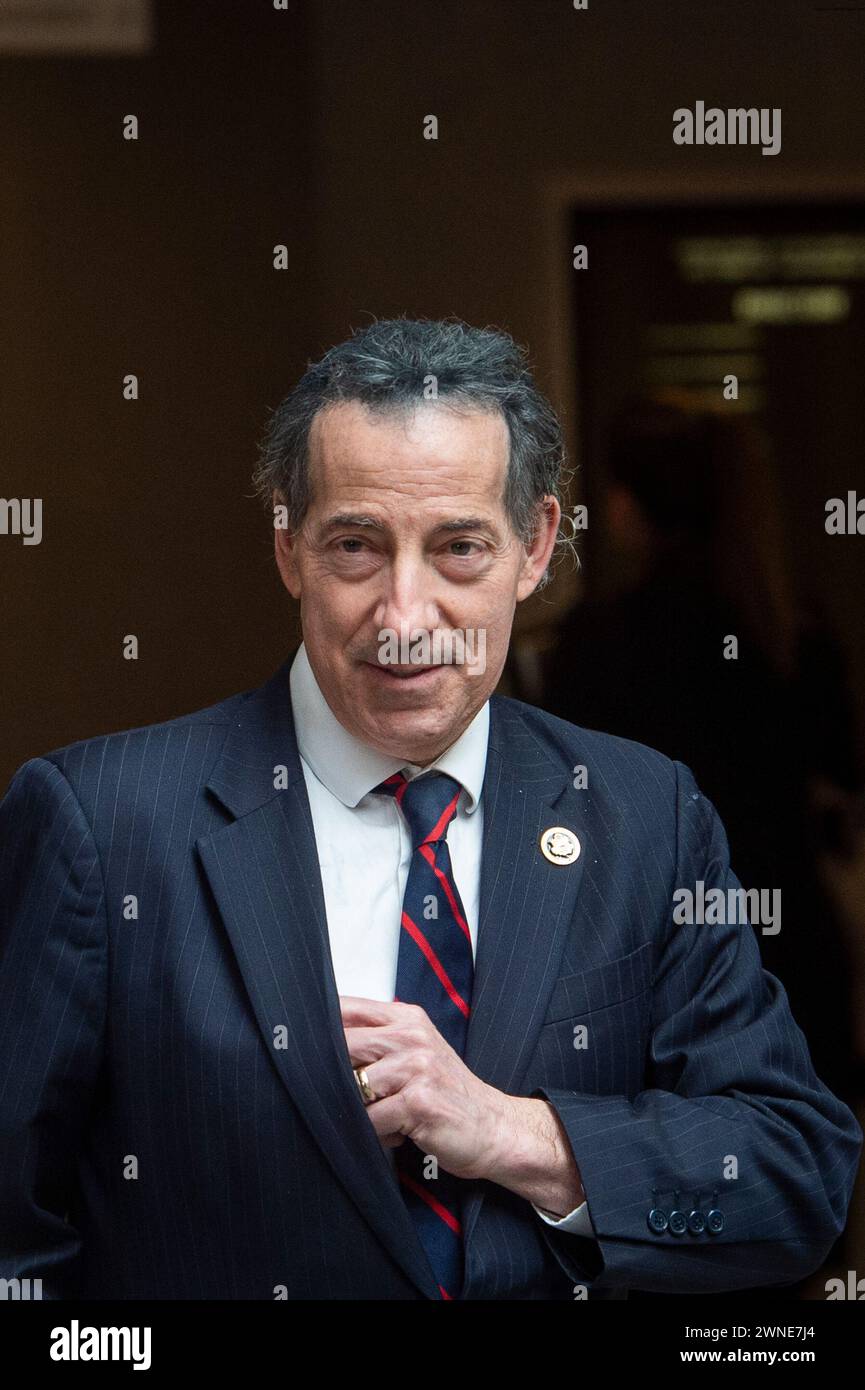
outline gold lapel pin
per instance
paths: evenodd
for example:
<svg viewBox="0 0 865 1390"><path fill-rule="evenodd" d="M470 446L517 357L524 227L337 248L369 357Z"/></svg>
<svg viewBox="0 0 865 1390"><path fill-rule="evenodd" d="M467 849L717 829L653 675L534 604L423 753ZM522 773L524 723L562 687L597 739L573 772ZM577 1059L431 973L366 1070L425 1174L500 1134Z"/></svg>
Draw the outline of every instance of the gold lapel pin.
<svg viewBox="0 0 865 1390"><path fill-rule="evenodd" d="M540 848L546 859L550 862L557 865L565 865L573 863L580 856L581 848L578 838L568 829L559 826L555 826L544 830L540 838Z"/></svg>

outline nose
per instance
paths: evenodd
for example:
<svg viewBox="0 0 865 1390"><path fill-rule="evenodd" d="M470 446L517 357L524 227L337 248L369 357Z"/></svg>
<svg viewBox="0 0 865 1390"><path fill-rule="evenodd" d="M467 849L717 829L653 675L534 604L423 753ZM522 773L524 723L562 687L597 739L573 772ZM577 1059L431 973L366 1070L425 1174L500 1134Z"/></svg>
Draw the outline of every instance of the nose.
<svg viewBox="0 0 865 1390"><path fill-rule="evenodd" d="M385 629L391 630L401 637L404 631L409 641L412 632L418 629L434 632L440 624L440 614L432 590L435 575L419 556L397 554L381 572L383 589L374 613L374 622L378 633Z"/></svg>

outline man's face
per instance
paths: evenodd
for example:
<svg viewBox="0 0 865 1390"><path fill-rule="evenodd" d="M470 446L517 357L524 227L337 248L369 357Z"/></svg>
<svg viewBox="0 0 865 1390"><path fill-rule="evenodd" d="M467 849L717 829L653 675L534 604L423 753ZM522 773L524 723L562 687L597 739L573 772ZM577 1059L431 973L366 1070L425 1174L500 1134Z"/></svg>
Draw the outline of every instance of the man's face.
<svg viewBox="0 0 865 1390"><path fill-rule="evenodd" d="M423 765L433 761L458 738L495 688L505 661L516 603L533 591L549 560L561 514L556 500L548 497L532 545L526 547L512 531L502 503L510 440L504 417L492 412L457 413L441 403L425 402L410 413L372 413L357 401L328 407L316 416L310 434L310 506L297 534L275 530L277 563L288 591L300 600L303 637L313 671L330 708L346 729L376 750ZM421 631L485 634L485 669L479 674L464 663L413 664L400 653L397 665L379 663L380 634L387 630L412 637Z"/></svg>

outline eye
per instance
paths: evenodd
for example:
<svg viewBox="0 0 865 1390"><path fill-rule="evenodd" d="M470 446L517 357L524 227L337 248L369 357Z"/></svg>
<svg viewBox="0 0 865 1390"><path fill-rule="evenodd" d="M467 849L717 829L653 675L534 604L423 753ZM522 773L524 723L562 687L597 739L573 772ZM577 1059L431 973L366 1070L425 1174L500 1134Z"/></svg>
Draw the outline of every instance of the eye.
<svg viewBox="0 0 865 1390"><path fill-rule="evenodd" d="M458 546L475 548L473 550L459 552L458 558L468 558L469 555L480 548L476 542L468 540L457 540L450 542L450 548ZM457 553L453 551L451 553Z"/></svg>
<svg viewBox="0 0 865 1390"><path fill-rule="evenodd" d="M342 553L358 553L358 550L351 549L347 550L343 550L343 547L357 547L361 550L365 544L359 537L344 537L339 539L336 543L337 548L344 551Z"/></svg>

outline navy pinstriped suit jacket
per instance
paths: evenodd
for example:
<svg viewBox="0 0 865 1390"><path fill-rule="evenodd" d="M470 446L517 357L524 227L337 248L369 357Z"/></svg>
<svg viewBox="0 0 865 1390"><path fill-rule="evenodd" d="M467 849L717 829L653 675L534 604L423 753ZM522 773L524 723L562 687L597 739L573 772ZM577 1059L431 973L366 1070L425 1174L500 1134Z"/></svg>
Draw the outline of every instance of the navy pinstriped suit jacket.
<svg viewBox="0 0 865 1390"><path fill-rule="evenodd" d="M341 1027L312 822L294 735L288 684L290 658L264 686L174 721L79 742L22 765L0 808L0 1276L42 1278L44 1297L269 1299L438 1297L433 1275L355 1085ZM466 1062L485 1081L509 1093L545 1095L564 1121L582 1176L598 1244L546 1227L526 1201L491 1183L475 1183L465 1211L467 1299L572 1299L579 1283L594 1297L621 1297L628 1288L665 1292L717 1291L794 1282L819 1266L844 1224L863 1135L849 1110L818 1080L778 979L762 971L753 927L674 927L670 900L677 885L735 886L721 821L685 766L636 743L579 728L517 701L493 696L486 777L479 938ZM723 1212L722 1231L678 1234L650 1229L648 1211L675 1207ZM552 866L539 852L539 835L552 824L575 831L583 851L573 866ZM577 763L588 768L588 789L572 786ZM586 1024L588 1047L574 1047L574 1028ZM287 788L273 789L278 765L287 766ZM739 1177L722 1176L732 1154Z"/></svg>

